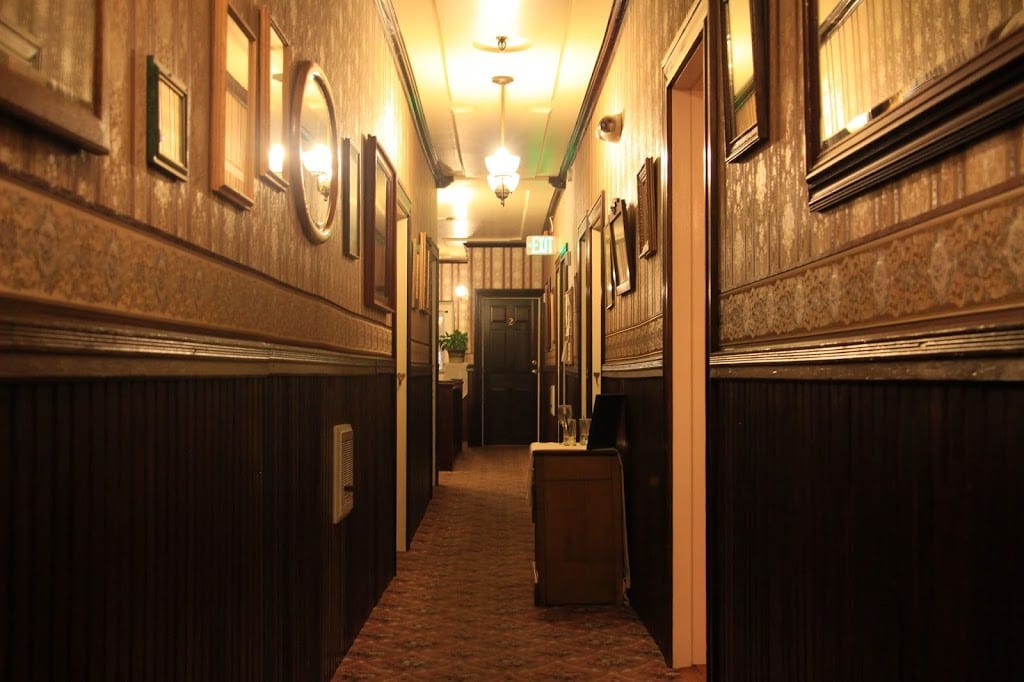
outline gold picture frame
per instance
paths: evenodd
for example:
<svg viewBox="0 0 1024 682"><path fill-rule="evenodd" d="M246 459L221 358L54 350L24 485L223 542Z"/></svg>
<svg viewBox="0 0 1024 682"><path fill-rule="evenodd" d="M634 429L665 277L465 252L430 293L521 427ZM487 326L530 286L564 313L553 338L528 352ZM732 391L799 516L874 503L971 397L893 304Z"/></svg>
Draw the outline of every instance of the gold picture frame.
<svg viewBox="0 0 1024 682"><path fill-rule="evenodd" d="M256 86L257 62L256 37L237 11L225 0L214 0L212 69L211 78L210 174L211 188L217 194L239 208L247 209L253 206L255 167Z"/></svg>

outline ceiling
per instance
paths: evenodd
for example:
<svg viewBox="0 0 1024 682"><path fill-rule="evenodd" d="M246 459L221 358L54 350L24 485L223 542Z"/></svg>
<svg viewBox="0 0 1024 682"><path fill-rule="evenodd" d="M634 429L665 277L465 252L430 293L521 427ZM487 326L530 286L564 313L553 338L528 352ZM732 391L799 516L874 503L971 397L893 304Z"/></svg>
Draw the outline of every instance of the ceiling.
<svg viewBox="0 0 1024 682"><path fill-rule="evenodd" d="M419 130L440 185L450 183L438 190L438 242L442 258L464 257L464 241L516 241L543 231L557 186L564 187L565 173L583 130L579 128L589 112L587 100L594 90L595 73L614 38L624 0L391 0L392 37ZM505 146L520 158L520 185L502 205L488 186L484 158L500 147L501 89L491 78L510 75L514 80L506 86ZM498 48L498 36L508 36L504 51Z"/></svg>

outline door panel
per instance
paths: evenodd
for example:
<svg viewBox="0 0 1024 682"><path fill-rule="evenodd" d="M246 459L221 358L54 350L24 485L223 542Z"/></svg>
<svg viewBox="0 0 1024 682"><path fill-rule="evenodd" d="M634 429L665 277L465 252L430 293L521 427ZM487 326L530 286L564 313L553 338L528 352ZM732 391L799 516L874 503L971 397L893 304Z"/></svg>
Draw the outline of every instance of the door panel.
<svg viewBox="0 0 1024 682"><path fill-rule="evenodd" d="M536 340L537 301L533 299L496 298L483 301L482 329L483 444L523 444L537 440L537 388L538 384Z"/></svg>

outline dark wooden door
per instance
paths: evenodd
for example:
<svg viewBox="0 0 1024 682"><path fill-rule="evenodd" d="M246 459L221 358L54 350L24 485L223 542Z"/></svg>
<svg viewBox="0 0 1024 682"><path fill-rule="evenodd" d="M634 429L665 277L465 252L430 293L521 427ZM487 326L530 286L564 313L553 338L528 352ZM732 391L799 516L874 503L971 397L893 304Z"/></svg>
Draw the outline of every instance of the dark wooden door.
<svg viewBox="0 0 1024 682"><path fill-rule="evenodd" d="M538 303L534 298L494 298L483 300L481 323L482 345L482 439L484 444L524 444L537 440L537 398L538 382L536 322Z"/></svg>

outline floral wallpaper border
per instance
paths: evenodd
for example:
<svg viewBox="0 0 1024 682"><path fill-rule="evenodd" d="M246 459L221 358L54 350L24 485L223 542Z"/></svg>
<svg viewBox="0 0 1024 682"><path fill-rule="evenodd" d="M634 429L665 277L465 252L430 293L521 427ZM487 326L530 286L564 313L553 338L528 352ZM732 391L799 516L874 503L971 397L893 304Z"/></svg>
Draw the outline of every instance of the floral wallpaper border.
<svg viewBox="0 0 1024 682"><path fill-rule="evenodd" d="M13 297L69 306L88 312L112 314L172 325L185 325L205 331L320 348L389 356L392 331L311 296L289 289L268 278L234 267L209 255L145 234L137 229L107 219L90 211L48 198L23 187L0 181L0 297Z"/></svg>
<svg viewBox="0 0 1024 682"><path fill-rule="evenodd" d="M1024 189L1016 189L992 200L918 225L800 269L780 278L721 295L719 305L719 340L722 347L846 331L880 328L908 321L920 321L974 313L1024 307L1024 205L1020 204Z"/></svg>

